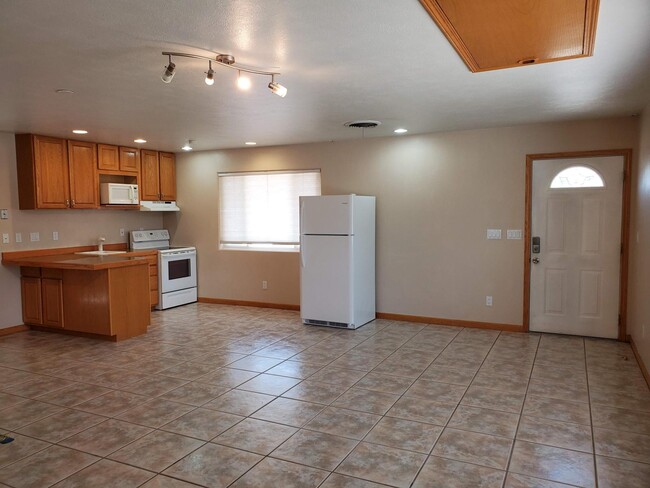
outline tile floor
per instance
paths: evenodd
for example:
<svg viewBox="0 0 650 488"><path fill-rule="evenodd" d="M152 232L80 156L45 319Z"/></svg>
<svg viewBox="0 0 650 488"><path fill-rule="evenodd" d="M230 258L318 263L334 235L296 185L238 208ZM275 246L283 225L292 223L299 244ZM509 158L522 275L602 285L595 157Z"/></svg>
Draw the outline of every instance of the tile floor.
<svg viewBox="0 0 650 488"><path fill-rule="evenodd" d="M575 337L512 333L378 320L354 332L304 326L295 312L199 304L155 313L148 335L116 344L49 333L27 332L0 338L0 430L16 438L13 443L0 445L0 487L50 487L281 487L367 488L383 486L404 487L650 487L650 394L628 344Z"/></svg>

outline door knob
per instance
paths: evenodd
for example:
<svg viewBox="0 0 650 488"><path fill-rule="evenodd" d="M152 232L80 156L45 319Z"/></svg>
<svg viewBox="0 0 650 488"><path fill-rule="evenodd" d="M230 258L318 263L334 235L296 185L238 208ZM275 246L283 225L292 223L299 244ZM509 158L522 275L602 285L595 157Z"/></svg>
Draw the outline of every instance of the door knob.
<svg viewBox="0 0 650 488"><path fill-rule="evenodd" d="M540 260L538 257L536 257L532 259L532 263L537 264L541 261Z"/></svg>

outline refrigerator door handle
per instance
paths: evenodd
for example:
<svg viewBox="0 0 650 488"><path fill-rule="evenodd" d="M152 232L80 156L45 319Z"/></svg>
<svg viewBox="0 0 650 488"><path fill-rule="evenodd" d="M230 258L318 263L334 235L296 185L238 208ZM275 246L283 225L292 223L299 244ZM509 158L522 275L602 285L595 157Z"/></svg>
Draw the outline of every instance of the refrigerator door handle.
<svg viewBox="0 0 650 488"><path fill-rule="evenodd" d="M301 267L304 268L305 266L304 250L303 245L303 237L304 236L300 235L300 251Z"/></svg>

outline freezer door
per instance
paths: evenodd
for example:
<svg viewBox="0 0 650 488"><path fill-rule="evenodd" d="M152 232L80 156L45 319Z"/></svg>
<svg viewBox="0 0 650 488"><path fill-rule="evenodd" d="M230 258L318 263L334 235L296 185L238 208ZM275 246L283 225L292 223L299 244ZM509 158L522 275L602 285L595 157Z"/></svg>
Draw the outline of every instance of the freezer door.
<svg viewBox="0 0 650 488"><path fill-rule="evenodd" d="M300 210L301 234L306 235L314 234L343 235L353 235L353 205L354 199L352 195L336 195L334 196L320 196L300 197Z"/></svg>
<svg viewBox="0 0 650 488"><path fill-rule="evenodd" d="M351 324L353 320L352 253L353 236L301 236L301 319L313 320Z"/></svg>

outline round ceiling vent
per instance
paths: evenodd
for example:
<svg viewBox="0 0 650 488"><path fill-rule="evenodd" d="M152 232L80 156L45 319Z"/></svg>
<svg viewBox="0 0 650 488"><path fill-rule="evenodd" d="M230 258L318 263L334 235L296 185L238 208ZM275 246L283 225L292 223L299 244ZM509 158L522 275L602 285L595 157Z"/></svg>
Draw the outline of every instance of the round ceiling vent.
<svg viewBox="0 0 650 488"><path fill-rule="evenodd" d="M376 127L382 123L380 121L370 120L359 120L357 121L346 122L344 125L347 127L362 128L372 128Z"/></svg>

